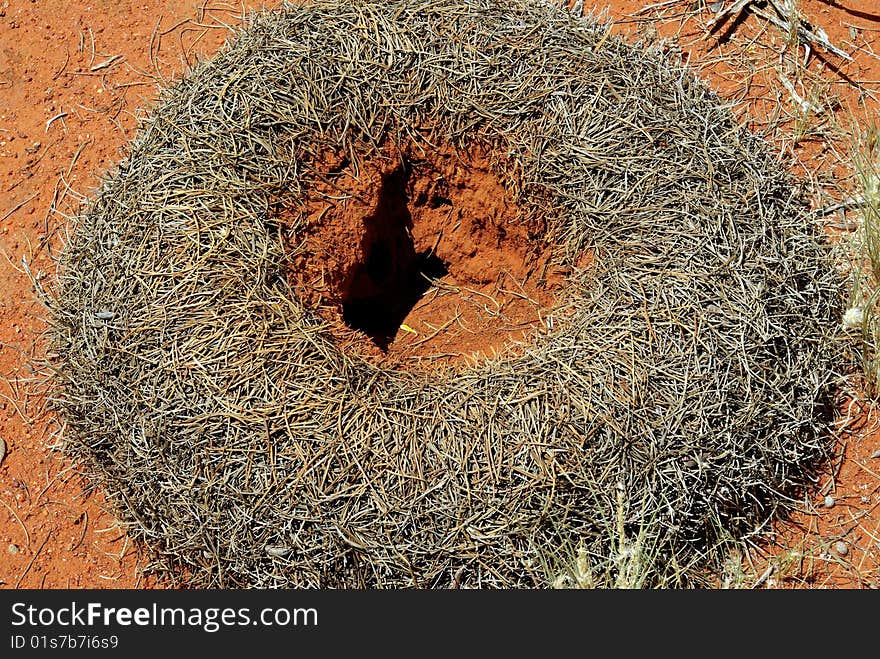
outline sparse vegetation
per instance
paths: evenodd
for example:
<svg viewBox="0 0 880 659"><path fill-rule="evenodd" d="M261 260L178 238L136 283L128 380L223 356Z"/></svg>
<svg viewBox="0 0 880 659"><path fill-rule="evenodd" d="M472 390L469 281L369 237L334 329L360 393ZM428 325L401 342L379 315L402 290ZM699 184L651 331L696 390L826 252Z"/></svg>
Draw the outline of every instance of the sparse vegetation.
<svg viewBox="0 0 880 659"><path fill-rule="evenodd" d="M875 124L861 129L857 127L853 132L852 162L856 173L857 187L850 201L860 220L858 229L855 233L850 303L842 321L847 328L861 332L861 363L865 378L865 393L870 397L876 397L880 392L880 128Z"/></svg>

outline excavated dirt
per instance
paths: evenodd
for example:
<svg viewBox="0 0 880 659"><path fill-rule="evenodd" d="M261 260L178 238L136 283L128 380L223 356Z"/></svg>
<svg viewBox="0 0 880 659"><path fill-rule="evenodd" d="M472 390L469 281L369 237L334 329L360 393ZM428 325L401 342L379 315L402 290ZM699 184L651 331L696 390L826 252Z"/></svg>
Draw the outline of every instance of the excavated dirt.
<svg viewBox="0 0 880 659"><path fill-rule="evenodd" d="M344 351L358 354L384 368L434 369L464 364L516 348L530 331L547 331L543 320L561 287L566 271L554 265L551 250L541 241L546 229L538 219L526 220L491 167L491 156L479 148L467 155L442 145L427 152L410 144L401 149L389 143L381 154L355 166L346 159L329 159L303 210L298 213L306 225L291 248L291 277L300 298L326 321L332 333Z"/></svg>

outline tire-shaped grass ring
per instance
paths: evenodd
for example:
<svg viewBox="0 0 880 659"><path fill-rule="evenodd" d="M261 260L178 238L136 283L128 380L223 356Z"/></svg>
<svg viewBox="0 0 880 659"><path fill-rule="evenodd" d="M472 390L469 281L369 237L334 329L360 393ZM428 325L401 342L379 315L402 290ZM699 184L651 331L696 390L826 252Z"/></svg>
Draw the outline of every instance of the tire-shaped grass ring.
<svg viewBox="0 0 880 659"><path fill-rule="evenodd" d="M826 452L841 300L835 273L799 192L759 140L740 126L712 92L660 50L622 43L604 26L538 0L449 0L433 3L318 0L254 16L229 45L164 91L122 160L79 216L64 248L50 301L54 399L65 424L64 445L108 495L129 528L173 578L197 586L545 586L574 556L593 576L614 574L626 559L649 550L659 557L644 574L644 583L696 583L720 542L762 530L809 486ZM383 368L345 354L290 284L287 246L300 228L278 222L278 208L295 208L317 181L325 153L368 159L390 141L432 144L436 139L463 149L477 144L493 153L496 172L527 216L540 218L560 264L571 268L551 332L534 334L525 347L444 375Z"/></svg>

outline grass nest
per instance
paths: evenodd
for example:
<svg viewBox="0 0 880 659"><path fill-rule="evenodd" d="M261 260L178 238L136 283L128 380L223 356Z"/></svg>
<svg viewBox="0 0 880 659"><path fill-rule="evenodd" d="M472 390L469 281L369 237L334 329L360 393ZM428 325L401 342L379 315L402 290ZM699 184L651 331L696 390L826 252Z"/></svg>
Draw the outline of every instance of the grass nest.
<svg viewBox="0 0 880 659"><path fill-rule="evenodd" d="M841 283L801 193L760 139L738 125L728 108L681 64L645 44L627 45L598 23L537 0L352 1L316 0L253 15L222 51L164 90L121 161L75 218L47 299L51 332L52 400L63 421L63 447L106 494L133 536L150 548L154 566L179 583L202 587L530 587L546 586L571 557L592 575L615 575L641 561L640 585L699 585L718 567L720 544L761 535L809 490L828 456L840 349ZM340 154L355 165L381 156L386 144L414 145L427 152L440 142L465 153L479 145L521 210L513 222L542 227L537 237L570 272L542 331L532 332L524 344L462 367L432 371L385 368L340 348L326 325L290 284L291 246L303 229L301 207L316 183L328 181L327 153Z"/></svg>

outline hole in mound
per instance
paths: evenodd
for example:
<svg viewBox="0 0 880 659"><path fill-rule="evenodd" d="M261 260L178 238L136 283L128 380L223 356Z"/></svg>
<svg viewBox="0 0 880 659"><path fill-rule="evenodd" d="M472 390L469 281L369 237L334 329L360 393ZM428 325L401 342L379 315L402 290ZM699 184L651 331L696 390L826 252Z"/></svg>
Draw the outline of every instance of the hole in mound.
<svg viewBox="0 0 880 659"><path fill-rule="evenodd" d="M344 351L354 350L381 366L437 368L495 354L521 343L529 332L549 330L548 316L569 270L555 263L545 241L546 229L542 218L521 211L492 169L490 154L478 148L466 154L441 145L426 154L411 144L403 147L386 144L381 153L356 165L339 156L322 158L302 209L287 211L291 234L291 279L300 299L324 319Z"/></svg>
<svg viewBox="0 0 880 659"><path fill-rule="evenodd" d="M402 165L381 178L375 212L363 217L363 235L359 253L363 255L363 261L348 269L349 273L341 289L341 304L343 320L348 327L361 331L373 341L377 347L386 352L407 316L435 281L449 273L448 264L429 249L417 252L412 234L413 219L409 209L407 186L413 169Z"/></svg>

